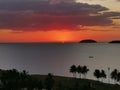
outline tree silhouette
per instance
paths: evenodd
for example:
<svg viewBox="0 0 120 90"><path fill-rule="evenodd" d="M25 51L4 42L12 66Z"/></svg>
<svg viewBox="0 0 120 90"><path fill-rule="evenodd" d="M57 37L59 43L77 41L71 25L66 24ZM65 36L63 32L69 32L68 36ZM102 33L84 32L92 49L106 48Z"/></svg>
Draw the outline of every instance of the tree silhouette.
<svg viewBox="0 0 120 90"><path fill-rule="evenodd" d="M120 82L120 72L118 72L117 75L117 81Z"/></svg>
<svg viewBox="0 0 120 90"><path fill-rule="evenodd" d="M37 86L37 80L33 77L29 76L29 79L27 81L27 86L26 84L27 90L34 90Z"/></svg>
<svg viewBox="0 0 120 90"><path fill-rule="evenodd" d="M102 82L103 80L104 79L106 78L106 74L104 70L101 70L101 71L97 69L94 71L94 75L99 81L99 78L102 78Z"/></svg>
<svg viewBox="0 0 120 90"><path fill-rule="evenodd" d="M95 68L94 75L98 80L99 82L99 79L101 76L100 70L96 69Z"/></svg>
<svg viewBox="0 0 120 90"><path fill-rule="evenodd" d="M29 76L27 71L23 70L20 74L21 84L22 89L23 88L27 87L27 83L28 83Z"/></svg>
<svg viewBox="0 0 120 90"><path fill-rule="evenodd" d="M70 68L70 72L73 73L73 77L77 78L76 77L77 67L74 65L73 64Z"/></svg>
<svg viewBox="0 0 120 90"><path fill-rule="evenodd" d="M106 74L104 70L101 70L101 78L104 79L106 78ZM102 79L102 81L103 81L103 80Z"/></svg>
<svg viewBox="0 0 120 90"><path fill-rule="evenodd" d="M82 69L82 73L84 76L85 79L86 77L86 75L89 70L87 67L88 66L83 66Z"/></svg>
<svg viewBox="0 0 120 90"><path fill-rule="evenodd" d="M20 80L19 72L15 69L11 69L13 70L5 70L7 71L3 70L2 72L1 79L2 89L5 90L18 90L20 87L19 78Z"/></svg>
<svg viewBox="0 0 120 90"><path fill-rule="evenodd" d="M81 78L82 68L80 65L77 67L77 71L79 75L79 78Z"/></svg>
<svg viewBox="0 0 120 90"><path fill-rule="evenodd" d="M111 73L111 79L115 80L113 81L116 82L117 80L118 74L118 70L116 69L114 69Z"/></svg>
<svg viewBox="0 0 120 90"><path fill-rule="evenodd" d="M54 85L54 81L53 76L51 73L49 73L45 81L46 90L51 90L52 89Z"/></svg>

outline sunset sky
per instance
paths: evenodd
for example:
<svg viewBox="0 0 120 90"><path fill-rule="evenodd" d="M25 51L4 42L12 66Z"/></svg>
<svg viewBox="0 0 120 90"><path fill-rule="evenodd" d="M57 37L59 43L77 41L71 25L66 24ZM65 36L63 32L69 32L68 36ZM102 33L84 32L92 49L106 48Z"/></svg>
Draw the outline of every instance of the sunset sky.
<svg viewBox="0 0 120 90"><path fill-rule="evenodd" d="M84 39L93 39L102 42L114 40L120 40L120 0L0 0L0 42L77 42Z"/></svg>

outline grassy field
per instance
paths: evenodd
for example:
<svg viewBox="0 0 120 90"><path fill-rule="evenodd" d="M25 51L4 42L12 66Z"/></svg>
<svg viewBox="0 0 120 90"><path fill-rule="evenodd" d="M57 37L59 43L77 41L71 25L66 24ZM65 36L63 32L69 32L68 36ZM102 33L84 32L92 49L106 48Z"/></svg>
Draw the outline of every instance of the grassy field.
<svg viewBox="0 0 120 90"><path fill-rule="evenodd" d="M54 90L120 90L120 85L119 85L115 84L117 85L103 83L98 81L91 80L85 79L77 79L69 77L54 76L55 83L54 86ZM32 75L32 77L34 77L42 81L42 82L44 86L44 80L45 82L46 75Z"/></svg>

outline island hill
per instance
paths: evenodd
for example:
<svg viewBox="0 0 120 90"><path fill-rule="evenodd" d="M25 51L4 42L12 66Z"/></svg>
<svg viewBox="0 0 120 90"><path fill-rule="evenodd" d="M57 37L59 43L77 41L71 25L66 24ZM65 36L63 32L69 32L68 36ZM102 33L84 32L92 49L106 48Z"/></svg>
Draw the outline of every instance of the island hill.
<svg viewBox="0 0 120 90"><path fill-rule="evenodd" d="M82 40L78 43L99 43L97 41L90 39L84 39L86 40ZM107 43L119 44L120 44L120 40L114 40Z"/></svg>
<svg viewBox="0 0 120 90"><path fill-rule="evenodd" d="M120 40L114 40L112 41L108 42L110 43L116 43L120 44Z"/></svg>
<svg viewBox="0 0 120 90"><path fill-rule="evenodd" d="M85 39L87 40L82 40L78 43L97 43L97 41L91 39Z"/></svg>

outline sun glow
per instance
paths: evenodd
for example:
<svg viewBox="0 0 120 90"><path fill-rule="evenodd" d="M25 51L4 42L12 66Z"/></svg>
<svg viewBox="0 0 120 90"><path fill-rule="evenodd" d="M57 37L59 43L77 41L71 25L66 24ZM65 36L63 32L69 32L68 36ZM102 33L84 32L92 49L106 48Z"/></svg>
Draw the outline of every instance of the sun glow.
<svg viewBox="0 0 120 90"><path fill-rule="evenodd" d="M114 30L111 29L113 29L112 27L110 28L104 27L105 30L108 30L109 28L109 31L105 31L104 32L103 27L86 27L86 30L82 31L77 31L63 30L59 31L61 30L44 31L36 31L32 32L34 31L24 32L14 32L11 30L0 30L0 42L57 42L61 43L70 42L78 42L84 39L93 39L97 41L108 41L112 40L119 39L120 31L117 30L117 28L114 28Z"/></svg>
<svg viewBox="0 0 120 90"><path fill-rule="evenodd" d="M72 38L72 37L71 33L65 32L56 32L53 37L53 41L54 39L55 41L64 43L65 42L70 42Z"/></svg>
<svg viewBox="0 0 120 90"><path fill-rule="evenodd" d="M8 30L9 31L5 30L7 31L5 32L0 31L0 41L5 42L58 42L62 43L67 42L75 42L79 41L81 37L79 33L80 32L75 32L66 30L64 31L65 30L61 31L56 30L50 31L42 31L28 32L21 32L23 33L17 32L19 33L15 32L12 32Z"/></svg>

